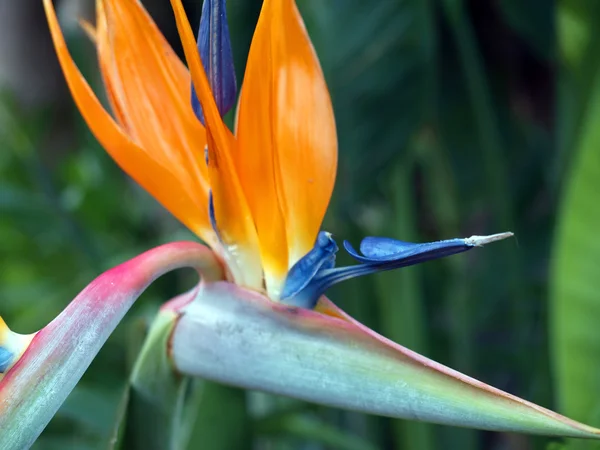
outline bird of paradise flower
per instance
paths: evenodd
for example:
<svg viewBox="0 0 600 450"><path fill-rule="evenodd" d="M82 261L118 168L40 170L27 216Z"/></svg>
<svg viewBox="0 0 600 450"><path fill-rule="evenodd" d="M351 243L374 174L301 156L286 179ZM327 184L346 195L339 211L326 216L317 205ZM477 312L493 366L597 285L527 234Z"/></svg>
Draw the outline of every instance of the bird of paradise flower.
<svg viewBox="0 0 600 450"><path fill-rule="evenodd" d="M333 190L337 163L337 140L332 106L320 65L294 1L265 1L250 50L236 117L235 134L230 131L221 118L235 103L236 85L223 0L205 2L197 49L189 29L182 29L182 40L191 71L191 77L140 4L134 1L98 1L97 29L87 28L97 43L100 65L114 119L100 105L71 60L55 19L49 18L61 64L76 103L94 135L125 170L223 258L231 282L264 293L272 300L313 308L321 294L334 283L357 275L394 268L463 251L512 235L508 233L423 244L414 244L382 238L366 238L361 245L361 256L346 242L346 248L362 265L335 270L334 265L337 246L329 233L318 233ZM180 27L185 18L174 3Z"/></svg>
<svg viewBox="0 0 600 450"><path fill-rule="evenodd" d="M97 0L97 26L83 25L97 46L101 72L113 116L105 110L74 64L62 35L51 1L43 0L54 44L73 98L93 134L117 163L177 218L211 247L214 253L197 244L173 244L149 252L99 277L54 321L36 335L21 337L0 323L0 383L0 425L10 430L23 418L35 428L26 439L39 434L55 410L70 391L104 341L136 297L159 273L187 264L195 266L203 277L202 286L162 308L174 313L169 355L180 372L292 396L331 405L386 415L483 428L596 438L600 432L469 378L388 341L346 315L322 295L333 284L360 275L402 267L461 252L513 235L506 233L418 244L378 237L364 238L358 252L346 241L343 246L359 262L354 266L335 268L337 245L330 233L319 231L333 190L337 163L337 142L333 109L323 74L294 0L265 0L252 41L232 133L221 119L236 101L236 87L224 0L205 0L197 44L179 0L171 0L189 69L179 60L141 4L135 0ZM38 419L30 413L35 403L19 401L34 380L43 395L56 395ZM73 371L60 392L51 389L68 370ZM90 339L88 348L75 343L84 336ZM41 367L39 354L40 350L49 362ZM223 333L233 327L240 332Z"/></svg>

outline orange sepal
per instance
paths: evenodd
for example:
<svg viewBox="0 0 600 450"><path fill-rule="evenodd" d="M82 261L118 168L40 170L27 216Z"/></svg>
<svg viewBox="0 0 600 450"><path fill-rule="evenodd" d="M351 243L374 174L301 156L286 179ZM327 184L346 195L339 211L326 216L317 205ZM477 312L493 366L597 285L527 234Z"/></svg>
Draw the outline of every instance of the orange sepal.
<svg viewBox="0 0 600 450"><path fill-rule="evenodd" d="M255 222L259 241L267 288L271 297L278 298L288 271L288 251L285 224L277 188L278 178L276 174L279 170L276 151L277 142L273 142L274 111L272 99L272 90L274 74L268 68L268 63L271 59L271 42L269 34L261 31L270 29L271 16L263 12L260 16L256 32L252 41L237 113L236 132L240 150L235 159L237 170Z"/></svg>
<svg viewBox="0 0 600 450"><path fill-rule="evenodd" d="M208 189L209 189L203 151L206 144L205 130L196 118L190 105L190 76L185 67L170 47L150 17L139 2L130 0L125 1L105 0L98 2L99 24L105 22L105 27L99 27L99 31L105 31L99 37L99 57L107 87L118 110L122 112L127 130L132 138L156 160L170 165L190 191L195 193L206 211Z"/></svg>
<svg viewBox="0 0 600 450"><path fill-rule="evenodd" d="M247 66L247 78L244 83L238 127L242 148L240 157L244 158L248 145L251 149L246 161L238 166L244 173L243 179L255 182L252 174L245 172L249 158L255 158L260 149L250 143L252 130L261 142L265 136L271 136L272 156L266 153L260 156L270 160L275 169L275 180L286 229L290 266L309 251L314 244L332 193L337 165L337 141L333 111L330 98L321 68L294 0L265 0L254 36ZM254 116L258 110L259 120Z"/></svg>
<svg viewBox="0 0 600 450"><path fill-rule="evenodd" d="M170 166L154 159L127 136L104 109L77 68L69 53L56 16L51 0L44 0L44 5L54 45L67 82L75 102L95 137L119 165L164 206L188 227L202 237L208 243L213 245L216 241L214 235L208 224L206 205L199 204L197 199L180 181L178 175L172 171Z"/></svg>
<svg viewBox="0 0 600 450"><path fill-rule="evenodd" d="M205 116L208 146L208 168L210 184L212 189L216 221L225 250L225 256L237 284L256 289L263 289L262 270L255 227L251 212L238 179L232 159L236 145L235 139L222 120L213 97L208 80L199 55L194 37L180 0L171 0L178 29L195 88Z"/></svg>

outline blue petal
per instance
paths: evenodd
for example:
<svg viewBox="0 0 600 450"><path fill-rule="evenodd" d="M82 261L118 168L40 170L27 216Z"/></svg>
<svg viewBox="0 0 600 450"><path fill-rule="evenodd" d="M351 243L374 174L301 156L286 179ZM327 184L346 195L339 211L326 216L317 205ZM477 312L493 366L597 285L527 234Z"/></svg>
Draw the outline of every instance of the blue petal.
<svg viewBox="0 0 600 450"><path fill-rule="evenodd" d="M311 276L304 279L304 283L297 283L294 289L289 292L290 297L285 299L286 303L313 309L320 297L330 286L355 277L417 264L423 262L463 252L479 246L512 236L512 233L502 233L497 235L485 236L475 236L465 239L455 239L426 243L413 243L386 238L376 237L367 237L361 242L360 249L362 254L358 253L349 242L344 241L344 246L350 255L361 263L354 266L339 268L327 267L322 265L311 272ZM304 269L307 274L308 269Z"/></svg>
<svg viewBox="0 0 600 450"><path fill-rule="evenodd" d="M219 232L216 220L212 190L209 190L208 196L209 210L209 219L214 232L215 232L220 243L223 244L223 241Z"/></svg>
<svg viewBox="0 0 600 450"><path fill-rule="evenodd" d="M198 36L197 46L220 114L223 116L234 106L237 90L230 38L227 21L225 0L204 0ZM197 97L195 89L192 84L191 102L193 110L200 121L204 124L204 117L201 105Z"/></svg>
<svg viewBox="0 0 600 450"><path fill-rule="evenodd" d="M304 307L313 307L306 304L305 300L297 298L297 294L308 286L310 283L320 271L333 268L335 264L335 255L338 250L338 246L332 238L330 233L324 232L320 232L314 247L309 253L302 258L292 267L288 273L281 297L282 302Z"/></svg>
<svg viewBox="0 0 600 450"><path fill-rule="evenodd" d="M6 371L13 360L14 356L14 354L8 350L2 347L0 347L0 374L5 372Z"/></svg>
<svg viewBox="0 0 600 450"><path fill-rule="evenodd" d="M420 245L418 244L402 241L384 237L366 237L361 241L360 250L362 254L370 258L384 258L399 252L405 249L411 248Z"/></svg>
<svg viewBox="0 0 600 450"><path fill-rule="evenodd" d="M361 243L360 248L362 255L357 252L348 241L344 241L344 247L352 257L360 262L372 264L395 263L401 262L407 259L411 261L415 259L420 262L466 251L474 246L468 239L453 239L428 243L413 243L391 239L392 238L366 237Z"/></svg>

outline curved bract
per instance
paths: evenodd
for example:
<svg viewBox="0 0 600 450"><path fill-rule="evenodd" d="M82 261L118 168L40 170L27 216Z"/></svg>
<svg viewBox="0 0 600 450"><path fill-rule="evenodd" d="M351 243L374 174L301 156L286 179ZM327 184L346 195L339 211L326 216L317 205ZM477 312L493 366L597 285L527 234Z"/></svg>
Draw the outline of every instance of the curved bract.
<svg viewBox="0 0 600 450"><path fill-rule="evenodd" d="M194 301L182 308L182 314L173 332L172 355L176 367L184 374L203 377L251 389L257 389L326 405L386 416L492 430L510 431L561 436L600 438L600 430L582 424L480 382L415 353L386 339L352 319L322 296L316 311L292 307L269 301L263 296L227 283L204 284Z"/></svg>
<svg viewBox="0 0 600 450"><path fill-rule="evenodd" d="M194 267L205 282L223 279L222 267L212 251L198 243L180 242L165 245L149 251L102 274L82 291L59 316L35 335L21 357L0 381L0 448L4 450L29 448L42 431L79 380L109 336L134 302L151 282L166 272L183 267Z"/></svg>

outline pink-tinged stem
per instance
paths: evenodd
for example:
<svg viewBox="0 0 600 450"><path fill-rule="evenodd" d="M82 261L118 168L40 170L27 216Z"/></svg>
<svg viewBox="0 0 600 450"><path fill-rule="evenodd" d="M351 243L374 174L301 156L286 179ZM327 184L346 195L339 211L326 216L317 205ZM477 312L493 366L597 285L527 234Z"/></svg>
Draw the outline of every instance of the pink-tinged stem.
<svg viewBox="0 0 600 450"><path fill-rule="evenodd" d="M204 282L222 280L224 276L221 264L207 247L194 242L178 242L157 247L102 274L86 287L67 307L63 312L44 328L36 334L26 351L0 382L0 448L4 450L27 448L31 446L75 386L102 346L137 298L155 279L172 270L185 267L195 268Z"/></svg>

